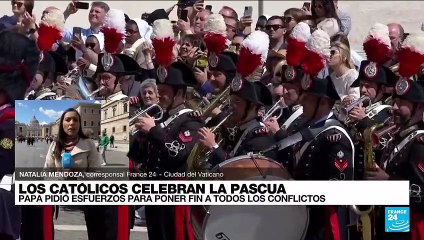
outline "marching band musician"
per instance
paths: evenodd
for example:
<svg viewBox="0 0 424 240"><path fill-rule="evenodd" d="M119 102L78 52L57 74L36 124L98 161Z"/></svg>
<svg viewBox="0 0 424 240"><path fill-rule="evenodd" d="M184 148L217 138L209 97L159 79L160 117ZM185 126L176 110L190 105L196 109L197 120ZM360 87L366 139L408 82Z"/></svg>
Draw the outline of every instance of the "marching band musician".
<svg viewBox="0 0 424 240"><path fill-rule="evenodd" d="M283 88L283 95L284 103L288 106L284 110L282 117L278 119L272 117L264 123L275 135L277 140L280 140L286 137L287 129L290 127L295 128L299 127L299 121L296 121L303 111L303 107L298 103L301 95L301 80L303 76L303 72L301 68L301 64L306 52L306 43L311 36L309 27L306 23L300 22L293 29L288 39L286 59L287 61L287 65L283 65L281 70L282 72L281 77L279 82L274 82L275 87L274 92L279 88ZM295 132L299 130L294 129L289 132Z"/></svg>
<svg viewBox="0 0 424 240"><path fill-rule="evenodd" d="M357 165L355 176L356 179L363 179L364 169L364 142L362 135L365 129L371 126L375 123L382 123L389 119L392 115L391 110L391 106L383 103L386 86L392 82L396 81L397 76L395 75L386 67L382 63L387 60L387 57L390 50L390 40L387 26L376 22L369 32L369 34L363 44L368 59L361 62L358 79L352 85L352 87L360 86L361 97L368 97L371 101L366 108L360 105L354 106L348 114L348 118L355 124L351 127L351 132L355 142L357 142L357 150L355 158ZM375 149L376 158L380 159L382 151L381 149Z"/></svg>
<svg viewBox="0 0 424 240"><path fill-rule="evenodd" d="M39 52L35 43L23 35L15 32L7 31L0 32L0 239L10 240L19 238L23 240L28 239L42 239L53 234L53 229L43 234L43 222L46 230L52 221L53 213L47 210L46 221L34 221L35 216L21 220L21 208L15 205L13 181L11 177L15 171L15 156L14 142L15 134L14 129L15 119L15 113L14 108L15 100L20 100L24 99L26 89L30 84L37 70L39 59ZM52 210L51 206L43 206L38 209ZM29 224L24 225L24 222ZM23 224L21 230L21 223Z"/></svg>
<svg viewBox="0 0 424 240"><path fill-rule="evenodd" d="M294 157L292 159L294 166L294 178L297 180L353 180L353 172L354 166L353 162L354 146L349 134L340 122L335 117L332 110L334 105L340 98L336 90L330 77L322 78L316 77L320 71L324 68L325 58L329 55L330 41L329 35L321 30L316 30L312 35L308 42L308 48L305 60L302 66L304 73L301 84L303 93L301 97L300 102L303 107L303 112L302 116L307 122L306 127L299 132L302 136L301 140L291 141L292 135L282 141L286 141L293 146ZM310 218L308 231L305 239L347 239L347 222L346 222L348 211L345 206L315 206L310 208Z"/></svg>
<svg viewBox="0 0 424 240"><path fill-rule="evenodd" d="M388 75L387 72L391 72L382 63L387 60L388 54L390 50L390 40L387 26L379 23L376 23L371 29L363 45L368 59L361 62L358 79L352 84L352 87L360 87L361 97L367 96L371 101L370 105L366 108L359 106L355 106L349 113L349 118L357 122L356 127L361 133L368 125L370 121L384 122L387 118L391 116L391 106L382 104L385 86L388 84L388 77L395 78L397 77L392 74ZM393 82L393 78L389 81Z"/></svg>
<svg viewBox="0 0 424 240"><path fill-rule="evenodd" d="M283 97L285 103L288 107L284 109L283 116L278 119L273 117L266 121L265 124L269 130L275 134L276 141L280 141L292 133L298 132L303 125L302 118L300 118L303 112L303 108L300 104L299 100L302 92L301 81L304 75L301 66L302 60L304 59L306 51L306 44L311 35L309 26L305 23L301 22L294 27L288 39L287 54L286 56L288 65L284 65L282 68L281 83L275 88L284 88L284 93ZM293 152L287 148L279 151L277 160L282 162L285 168L291 173L293 169L293 163L291 160Z"/></svg>
<svg viewBox="0 0 424 240"><path fill-rule="evenodd" d="M224 128L223 133L225 145L221 147L216 143L215 136L208 128L203 128L199 130L199 141L206 147L211 150L210 164L215 165L220 163L229 158L253 152L259 152L266 149L269 146L275 143L273 136L267 132L258 130L262 129L264 125L260 121L258 114L260 107L265 106L272 105L272 96L270 91L262 82L252 82L246 79L266 60L267 49L258 48L258 44L265 46L264 43L269 43L269 37L264 33L259 31L255 31L244 40L237 65L238 72L231 83L230 90L230 107L232 112L228 120L237 127L231 128ZM275 159L275 151L267 153L267 156ZM255 67L251 62L259 63Z"/></svg>
<svg viewBox="0 0 424 240"><path fill-rule="evenodd" d="M170 21L166 19L160 19L153 22L153 31L152 42L155 51L157 64L158 64L156 82L159 94L159 104L165 113L159 124L156 123L153 117L147 115L141 116L135 126L147 136L147 146L143 150L146 157L141 168L147 172L155 173L150 178L156 180L185 179L178 174L187 172L187 159L198 138L196 133L199 128L203 126L202 122L197 118L193 118L188 114L193 111L185 106L186 92L188 86L195 86L197 82L191 69L183 63L179 62L173 62L172 53L173 48L176 43L173 36L172 25ZM145 213L149 239L161 240L178 239L190 240L194 239L193 233L189 221L189 210L188 206L145 206ZM163 173L166 172L173 174L171 177Z"/></svg>
<svg viewBox="0 0 424 240"><path fill-rule="evenodd" d="M113 101L114 100L126 99L128 96L123 94L119 82L124 81L128 78L133 77L130 75L135 75L141 69L135 60L128 56L123 54L107 54L101 53L99 55L99 59L95 76L97 76L101 85L103 88L99 93L104 99ZM111 64L104 65L104 61L109 61ZM112 60L102 60L106 58L110 58Z"/></svg>
<svg viewBox="0 0 424 240"><path fill-rule="evenodd" d="M416 240L424 238L424 204L422 200L424 196L423 190L424 188L424 127L423 119L424 107L424 83L414 81L410 78L420 71L420 67L424 62L424 34L411 34L404 42L399 54L399 73L401 77L396 83L395 90L393 97L394 101L393 110L395 129L391 134L392 138L385 149L381 161L374 170L370 170L365 173L366 180L410 180L410 205L411 209L410 216L410 233L385 233L383 223L384 212L380 214L381 219L375 222L382 224L377 229L378 239L409 239ZM381 128L376 130L380 132L391 127L386 125Z"/></svg>

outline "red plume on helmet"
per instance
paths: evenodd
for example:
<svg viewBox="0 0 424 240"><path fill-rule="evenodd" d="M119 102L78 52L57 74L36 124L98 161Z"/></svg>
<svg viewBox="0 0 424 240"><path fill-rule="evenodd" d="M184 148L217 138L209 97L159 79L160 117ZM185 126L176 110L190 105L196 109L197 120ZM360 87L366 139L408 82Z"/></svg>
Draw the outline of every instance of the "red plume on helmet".
<svg viewBox="0 0 424 240"><path fill-rule="evenodd" d="M308 40L306 53L304 61L302 65L302 68L305 74L309 74L312 77L316 77L321 70L325 67L326 59L329 55L330 49L330 39L329 34L319 29L314 32L309 40Z"/></svg>
<svg viewBox="0 0 424 240"><path fill-rule="evenodd" d="M363 44L363 48L369 61L379 64L382 64L388 60L390 51L391 51L391 46L388 27L385 25L380 23L376 23L370 30L366 39Z"/></svg>
<svg viewBox="0 0 424 240"><path fill-rule="evenodd" d="M421 67L424 63L424 34L420 33L412 34L407 37L404 42L401 49L398 53L399 67L398 71L401 76L408 79L418 73Z"/></svg>
<svg viewBox="0 0 424 240"><path fill-rule="evenodd" d="M107 14L105 24L101 30L104 35L104 47L106 52L112 54L117 53L121 44L121 43L125 36L125 15L122 10L114 9L110 9Z"/></svg>
<svg viewBox="0 0 424 240"><path fill-rule="evenodd" d="M236 68L237 73L241 75L244 79L245 78L254 73L258 68L264 64L267 58L268 51L269 47L269 38L267 34L261 31L255 31L249 35L242 43L237 63Z"/></svg>
<svg viewBox="0 0 424 240"><path fill-rule="evenodd" d="M288 65L295 67L300 66L301 63L305 56L306 52L306 44L311 35L310 30L310 28L306 23L300 22L293 29L287 41L287 47L286 60Z"/></svg>
<svg viewBox="0 0 424 240"><path fill-rule="evenodd" d="M225 50L227 46L226 29L226 25L223 16L219 14L210 14L207 21L205 24L203 38L205 42L206 46L208 50L208 54L210 58L215 58L209 61L213 65L217 63L216 58L217 60L217 56Z"/></svg>
<svg viewBox="0 0 424 240"><path fill-rule="evenodd" d="M65 20L63 14L57 11L53 11L46 14L42 19L39 25L39 29L37 31L39 36L37 42L38 48L42 51L50 51L55 43L63 38L62 33L64 26Z"/></svg>
<svg viewBox="0 0 424 240"><path fill-rule="evenodd" d="M152 43L155 53L155 59L158 65L165 67L168 67L174 60L173 52L176 42L174 39L174 35L172 27L172 23L166 19L158 19L153 24Z"/></svg>
<svg viewBox="0 0 424 240"><path fill-rule="evenodd" d="M41 23L38 30L39 37L37 41L38 48L42 51L50 51L52 48L54 43L62 39L62 35L60 30L59 30L53 26L49 26L43 23Z"/></svg>

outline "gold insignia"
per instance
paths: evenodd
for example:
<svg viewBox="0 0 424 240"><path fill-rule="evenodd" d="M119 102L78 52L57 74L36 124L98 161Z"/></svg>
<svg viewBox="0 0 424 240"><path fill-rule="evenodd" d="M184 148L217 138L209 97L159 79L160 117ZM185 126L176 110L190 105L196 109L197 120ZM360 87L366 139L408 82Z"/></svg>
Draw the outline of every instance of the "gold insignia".
<svg viewBox="0 0 424 240"><path fill-rule="evenodd" d="M4 138L0 140L0 147L5 148L3 149L9 150L13 148L14 144L12 139L6 138Z"/></svg>

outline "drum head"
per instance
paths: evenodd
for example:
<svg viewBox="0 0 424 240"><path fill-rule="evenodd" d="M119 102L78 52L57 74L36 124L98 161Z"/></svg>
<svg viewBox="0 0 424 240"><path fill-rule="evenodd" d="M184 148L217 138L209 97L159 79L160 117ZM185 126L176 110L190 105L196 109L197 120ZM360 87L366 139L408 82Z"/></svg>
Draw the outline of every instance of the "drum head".
<svg viewBox="0 0 424 240"><path fill-rule="evenodd" d="M225 239L238 240L256 240L260 239L273 240L301 240L305 237L309 219L308 214L308 209L304 206L210 206L210 214L206 221L205 226L203 240Z"/></svg>

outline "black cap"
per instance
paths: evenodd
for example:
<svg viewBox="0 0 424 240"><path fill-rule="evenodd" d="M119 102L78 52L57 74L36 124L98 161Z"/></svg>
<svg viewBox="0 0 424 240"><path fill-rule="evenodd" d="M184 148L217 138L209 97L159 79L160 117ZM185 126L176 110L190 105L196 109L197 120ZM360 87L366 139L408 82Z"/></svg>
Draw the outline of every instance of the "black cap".
<svg viewBox="0 0 424 240"><path fill-rule="evenodd" d="M397 75L391 70L387 67L383 66L384 71L385 69L386 79L386 84L384 85L388 86L393 87L395 86L397 81L399 80L399 76Z"/></svg>
<svg viewBox="0 0 424 240"><path fill-rule="evenodd" d="M153 11L153 12L149 14L146 20L146 22L150 25L151 25L155 22L154 21L161 19L169 19L168 13L163 9L157 9Z"/></svg>
<svg viewBox="0 0 424 240"><path fill-rule="evenodd" d="M336 90L334 85L329 75L325 78L317 78L312 79L308 76L307 76L303 78L302 77L301 84L303 91L307 92L319 97L324 97L335 100L341 100L339 95Z"/></svg>
<svg viewBox="0 0 424 240"><path fill-rule="evenodd" d="M281 77L281 83L296 83L300 84L304 74L303 73L301 66L295 67L293 67L288 65L284 65L282 66Z"/></svg>
<svg viewBox="0 0 424 240"><path fill-rule="evenodd" d="M368 60L365 60L361 62L361 66L360 66L358 78L352 83L351 87L359 87L360 85L360 80L364 81L373 82L379 84L385 85L387 84L386 79L386 71L383 66L375 63Z"/></svg>
<svg viewBox="0 0 424 240"><path fill-rule="evenodd" d="M100 53L98 57L98 63L95 75L105 72L121 74L126 75L135 75L139 73L141 69L137 62L135 60L128 56L123 54L113 54L107 55L109 54ZM106 67L108 62L110 66ZM110 56L111 58L107 57Z"/></svg>
<svg viewBox="0 0 424 240"><path fill-rule="evenodd" d="M9 99L10 103L14 105L14 101L24 99L27 88L30 84L36 73L40 59L40 53L34 41L19 33L12 31L5 30L0 33L0 90L4 91Z"/></svg>
<svg viewBox="0 0 424 240"><path fill-rule="evenodd" d="M163 84L167 85L180 87L185 86L197 86L197 81L193 72L187 65L181 62L174 62L167 68L160 66L156 67L156 76L157 84Z"/></svg>
<svg viewBox="0 0 424 240"><path fill-rule="evenodd" d="M237 65L239 55L233 52L228 51L224 51L223 53L222 51L222 54L230 57L235 65Z"/></svg>
<svg viewBox="0 0 424 240"><path fill-rule="evenodd" d="M259 81L252 82L242 79L238 76L236 76L231 83L230 93L238 96L245 100L259 105L267 106L273 104L273 100L271 92L266 85Z"/></svg>
<svg viewBox="0 0 424 240"><path fill-rule="evenodd" d="M53 59L54 60L55 68L54 72L59 75L63 75L68 73L68 70L67 65L63 57L57 53L52 51L49 52L49 53Z"/></svg>
<svg viewBox="0 0 424 240"><path fill-rule="evenodd" d="M423 86L424 84L421 80L420 82L414 81L407 79L402 78L396 82L395 89L393 96L394 98L398 98L403 99L409 101L413 103L424 103L424 88Z"/></svg>
<svg viewBox="0 0 424 240"><path fill-rule="evenodd" d="M219 71L224 73L229 72L235 72L236 70L236 65L234 61L229 55L223 53L218 55L218 63L214 68L211 64L209 67L209 70L214 71Z"/></svg>

